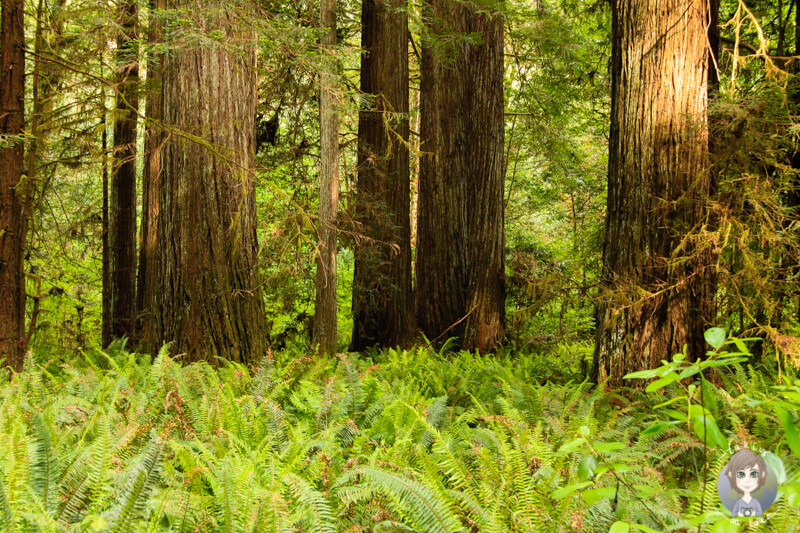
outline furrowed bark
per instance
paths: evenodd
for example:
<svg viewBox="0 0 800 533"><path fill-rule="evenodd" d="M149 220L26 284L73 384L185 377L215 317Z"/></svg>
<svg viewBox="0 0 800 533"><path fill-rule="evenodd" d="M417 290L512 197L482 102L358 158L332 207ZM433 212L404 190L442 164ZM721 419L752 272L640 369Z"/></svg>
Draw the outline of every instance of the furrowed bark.
<svg viewBox="0 0 800 533"><path fill-rule="evenodd" d="M477 2L456 3L443 0L427 0L425 12L431 34L422 51L421 136L423 156L420 167L415 298L418 324L430 341L456 337L464 349L487 351L501 341L504 333L504 176L503 23L500 15Z"/></svg>
<svg viewBox="0 0 800 533"><path fill-rule="evenodd" d="M26 185L23 181L24 151L24 109L25 67L24 2L20 0L4 0L2 6L2 24L0 36L2 48L0 55L0 133L3 137L3 143L0 147L0 362L20 372L24 362L25 285L23 273L23 256L25 236L22 212L22 201Z"/></svg>
<svg viewBox="0 0 800 533"><path fill-rule="evenodd" d="M144 299L153 306L144 316L149 348L155 352L164 342L172 342L172 353L185 354L185 360L214 360L219 357L247 364L264 354L267 336L257 259L254 157L256 98L256 58L250 31L234 11L225 10L221 4L183 0L170 3L168 7L181 9L191 17L194 31L221 34L223 38L209 45L180 40L173 44L173 52L163 57L163 122L166 135L160 150L161 172L158 184L157 214L150 205L150 216L156 216L153 250L146 246L148 278L157 282L146 284Z"/></svg>
<svg viewBox="0 0 800 533"><path fill-rule="evenodd" d="M149 265L156 252L158 230L157 225L159 214L159 195L161 175L161 146L164 140L162 103L163 55L151 48L147 58L147 68L148 74L146 87L145 126L142 180L142 218L140 227L136 309L138 335L144 339L151 338L152 332L145 330L145 325L152 325L152 321L146 320L146 316L154 310L157 302L148 300L148 296L158 296L147 290L147 286L157 286L158 281L154 276L157 271ZM150 8L150 25L148 29L148 43L152 48L163 42L164 35L163 22L160 18L166 6L166 0L151 0L149 4Z"/></svg>
<svg viewBox="0 0 800 533"><path fill-rule="evenodd" d="M708 198L712 188L708 164L707 91L708 45L706 33L707 2L703 0L613 0L612 102L606 234L603 256L602 295L598 306L594 376L597 381L608 380L610 386L622 386L625 373L659 366L662 359L670 359L687 344L690 359L705 355L704 329L714 320L713 255L707 244L695 238L703 225L708 223Z"/></svg>
<svg viewBox="0 0 800 533"><path fill-rule="evenodd" d="M136 229L137 223L136 170L139 74L138 59L138 2L121 3L118 8L120 27L115 55L118 76L115 97L112 171L109 195L109 210L110 292L110 333L112 338L133 337L135 330L136 277Z"/></svg>
<svg viewBox="0 0 800 533"><path fill-rule="evenodd" d="M409 139L408 18L405 0L365 0L362 5L362 31L361 92L373 97L359 112L358 153L358 177L356 193L356 217L362 237L356 239L352 305L354 326L350 350L359 352L370 346L395 346L406 343L413 333L413 316L411 282Z"/></svg>
<svg viewBox="0 0 800 533"><path fill-rule="evenodd" d="M321 143L320 193L319 204L318 239L314 332L314 343L318 346L321 353L332 354L337 351L337 222L339 187L338 98L336 83L336 73L330 64L324 67L320 75L320 121ZM336 44L336 0L322 0L320 10L322 28L326 29L321 38L322 49L331 54Z"/></svg>

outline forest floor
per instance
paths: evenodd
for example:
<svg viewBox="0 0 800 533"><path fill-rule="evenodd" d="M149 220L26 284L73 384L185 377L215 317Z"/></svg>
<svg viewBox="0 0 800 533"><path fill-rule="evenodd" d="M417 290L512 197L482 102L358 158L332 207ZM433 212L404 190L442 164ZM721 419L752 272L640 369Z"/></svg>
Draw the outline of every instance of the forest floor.
<svg viewBox="0 0 800 533"><path fill-rule="evenodd" d="M39 354L20 375L0 379L0 531L404 531L443 532L466 531L786 531L800 527L800 487L790 402L800 399L800 381L784 373L781 390L764 373L738 363L724 367L722 387L706 383L704 402L729 449L712 438L700 439L693 424L676 421L685 401L680 382L651 393L627 389L608 391L581 381L579 373L558 357L517 353L481 357L469 353L443 354L423 349L316 358L294 348L274 355L251 369L237 365L182 364L163 352L155 358L114 348L108 352L88 352L67 363ZM734 525L717 497L717 478L734 448L744 443L763 452L783 484L760 524Z"/></svg>

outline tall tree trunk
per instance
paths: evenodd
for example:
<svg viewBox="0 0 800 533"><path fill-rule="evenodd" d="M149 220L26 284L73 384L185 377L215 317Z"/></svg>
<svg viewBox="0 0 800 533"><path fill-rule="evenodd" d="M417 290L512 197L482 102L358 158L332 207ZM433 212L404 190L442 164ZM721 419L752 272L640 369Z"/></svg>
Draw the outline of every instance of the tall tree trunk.
<svg viewBox="0 0 800 533"><path fill-rule="evenodd" d="M158 205L155 224L157 230L154 249L146 247L148 278L157 282L146 284L144 300L153 305L144 316L149 348L156 351L163 342L173 342L172 352L185 354L189 361L220 357L248 364L264 353L267 332L258 273L254 163L256 96L256 55L251 43L253 35L236 13L224 11L218 3L209 11L207 2L177 0L167 6L183 10L196 28L222 35L218 43L202 45L192 42L177 42L163 60L163 124L170 134L161 147L161 174L158 183ZM232 43L244 43L239 50L231 50Z"/></svg>
<svg viewBox="0 0 800 533"><path fill-rule="evenodd" d="M153 322L145 320L145 316L155 308L156 302L146 300L148 294L153 295L152 291L147 291L146 287L157 285L159 281L153 277L157 270L148 267L149 261L156 253L157 224L159 212L159 197L161 174L161 146L163 141L162 118L162 101L163 55L154 48L163 41L164 26L160 16L166 5L166 0L150 0L150 25L148 29L148 42L151 47L147 59L147 71L144 148L142 176L142 208L137 279L137 294L136 307L138 336L146 339L150 337L151 332L145 331L143 325Z"/></svg>
<svg viewBox="0 0 800 533"><path fill-rule="evenodd" d="M22 369L24 358L25 283L23 273L23 256L24 240L21 199L25 193L26 184L22 182L24 159L24 92L25 88L24 29L24 2L20 0L4 0L2 6L2 24L0 38L0 134L6 138L0 145L0 360L18 372Z"/></svg>
<svg viewBox="0 0 800 533"><path fill-rule="evenodd" d="M136 294L136 153L138 101L138 4L135 0L119 4L119 32L117 36L116 60L118 72L114 118L113 161L109 200L109 238L111 278L110 316L112 337L134 336Z"/></svg>
<svg viewBox="0 0 800 533"><path fill-rule="evenodd" d="M431 36L423 48L421 98L421 148L424 154L420 170L416 272L416 307L419 326L430 340L458 337L464 349L489 350L502 339L504 331L504 178L503 23L500 15L477 2L452 2L448 0L427 0L424 11Z"/></svg>
<svg viewBox="0 0 800 533"><path fill-rule="evenodd" d="M796 60L791 67L791 71L794 76L790 77L787 87L787 92L790 114L795 115L800 114L800 65ZM793 219L797 220L800 216L800 181L795 174L786 197L786 203L789 208L793 209L794 213ZM795 0L794 5L795 18L794 23L794 52L796 56L800 55L800 0ZM791 255L791 250L787 250L785 262L786 276L796 278L800 269L796 258ZM800 321L800 295L795 283L791 284L787 283L789 288L786 292L795 297L795 319ZM800 171L800 147L796 143L795 148L790 158L790 163L793 170Z"/></svg>
<svg viewBox="0 0 800 533"><path fill-rule="evenodd" d="M353 335L350 350L359 351L371 346L395 346L405 343L412 334L411 263L410 229L409 132L408 24L405 0L365 0L362 4L362 34L361 91L372 98L359 112L356 218L364 238L357 240L355 248L355 270L353 284Z"/></svg>
<svg viewBox="0 0 800 533"><path fill-rule="evenodd" d="M111 314L111 263L109 201L109 176L107 116L105 86L101 90L101 117L100 121L102 129L101 136L102 159L101 164L103 201L102 212L102 303L101 326L101 344L103 348L107 348L113 339L111 328L112 323Z"/></svg>
<svg viewBox="0 0 800 533"><path fill-rule="evenodd" d="M709 99L715 97L719 90L719 69L720 33L719 20L720 0L708 0L708 36L709 48L708 83Z"/></svg>
<svg viewBox="0 0 800 533"><path fill-rule="evenodd" d="M622 385L624 373L654 367L681 350L686 343L691 358L704 356L703 330L713 318L713 294L709 294L709 276L713 276L713 264L709 264L710 255L691 235L707 222L707 200L711 189L708 169L706 0L614 0L612 4L613 20L612 65L612 103L606 232L604 247L602 285L606 291L598 308L594 377L598 380L608 379L611 386Z"/></svg>
<svg viewBox="0 0 800 533"><path fill-rule="evenodd" d="M335 354L337 348L337 277L336 272L337 250L337 222L339 186L338 101L336 82L336 74L332 58L328 58L328 63L323 67L320 77L321 174L319 208L317 268L314 331L314 343L318 345L321 353ZM336 44L336 0L322 0L320 10L321 25L325 30L321 38L322 48L332 54Z"/></svg>

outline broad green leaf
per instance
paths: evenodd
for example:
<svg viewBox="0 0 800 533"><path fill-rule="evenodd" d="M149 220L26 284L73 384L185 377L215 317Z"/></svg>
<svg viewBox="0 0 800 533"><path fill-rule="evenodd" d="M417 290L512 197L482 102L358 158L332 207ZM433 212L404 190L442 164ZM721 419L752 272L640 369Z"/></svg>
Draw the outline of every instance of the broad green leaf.
<svg viewBox="0 0 800 533"><path fill-rule="evenodd" d="M585 482L582 482L568 485L563 487L561 487L552 492L552 497L557 500L562 500L566 498L575 492L593 484L590 480Z"/></svg>
<svg viewBox="0 0 800 533"><path fill-rule="evenodd" d="M604 487L600 488L592 489L583 492L582 495L584 500L588 505L592 505L602 499L611 499L615 497L616 491L616 487Z"/></svg>
<svg viewBox="0 0 800 533"><path fill-rule="evenodd" d="M606 453L619 450L625 448L626 444L619 442L601 442L594 445L595 450L602 453Z"/></svg>
<svg viewBox="0 0 800 533"><path fill-rule="evenodd" d="M597 462L596 458L592 455L588 455L583 458L579 464L577 471L578 479L582 481L587 481L593 477L597 466Z"/></svg>
<svg viewBox="0 0 800 533"><path fill-rule="evenodd" d="M609 529L609 533L628 533L630 530L630 525L628 522L620 521L615 521Z"/></svg>
<svg viewBox="0 0 800 533"><path fill-rule="evenodd" d="M699 364L703 369L708 368L715 367L719 367L726 366L738 363L744 362L748 360L746 357L734 357L732 358L726 358L719 360L709 361L705 361Z"/></svg>
<svg viewBox="0 0 800 533"><path fill-rule="evenodd" d="M676 419L675 421L660 422L653 425L647 428L640 433L640 436L647 436L656 434L660 433L668 428L683 423Z"/></svg>
<svg viewBox="0 0 800 533"><path fill-rule="evenodd" d="M694 432L701 442L705 439L706 445L711 448L724 449L728 448L728 443L726 439L719 429L713 416L709 413L704 414L698 409L693 409L700 406L692 406L692 413L691 422Z"/></svg>
<svg viewBox="0 0 800 533"><path fill-rule="evenodd" d="M789 447L794 454L800 459L800 434L795 426L792 413L776 405L774 408L783 426L786 440Z"/></svg>
<svg viewBox="0 0 800 533"><path fill-rule="evenodd" d="M561 454L568 454L572 452L582 446L586 442L584 438L578 438L563 445L559 448L558 453Z"/></svg>
<svg viewBox="0 0 800 533"><path fill-rule="evenodd" d="M742 340L736 337L732 337L730 340L735 344L737 348L742 354L749 355L749 350L745 344Z"/></svg>
<svg viewBox="0 0 800 533"><path fill-rule="evenodd" d="M655 406L654 405L654 409L658 409L664 407L673 403L679 401L686 399L686 398L685 394L681 396L675 397Z"/></svg>
<svg viewBox="0 0 800 533"><path fill-rule="evenodd" d="M673 418L677 420L685 422L687 419L687 415L684 413L675 410L669 409L667 409L663 411Z"/></svg>
<svg viewBox="0 0 800 533"><path fill-rule="evenodd" d="M688 377L692 376L696 374L701 370L699 366L695 364L693 364L693 365L683 370L680 375L680 379L684 379Z"/></svg>
<svg viewBox="0 0 800 533"><path fill-rule="evenodd" d="M720 349L725 341L726 335L725 330L716 326L705 331L704 336L706 341L710 345L716 349Z"/></svg>
<svg viewBox="0 0 800 533"><path fill-rule="evenodd" d="M678 380L679 378L678 374L674 372L670 372L670 373L663 377L651 383L646 387L645 391L649 393L659 390L664 387Z"/></svg>
<svg viewBox="0 0 800 533"><path fill-rule="evenodd" d="M629 373L624 376L624 379L647 379L656 377L660 374L658 369L652 369L650 370L646 370Z"/></svg>

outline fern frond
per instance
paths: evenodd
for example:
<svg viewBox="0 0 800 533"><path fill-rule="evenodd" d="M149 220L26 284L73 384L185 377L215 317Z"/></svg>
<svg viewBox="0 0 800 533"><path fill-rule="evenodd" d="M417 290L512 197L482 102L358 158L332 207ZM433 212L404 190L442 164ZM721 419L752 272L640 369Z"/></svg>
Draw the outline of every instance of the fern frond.
<svg viewBox="0 0 800 533"><path fill-rule="evenodd" d="M159 475L163 445L159 441L157 436L152 435L150 443L135 469L129 475L127 485L118 503L110 514L111 530L117 533L122 533L135 531L136 523L145 509L148 497L159 481Z"/></svg>
<svg viewBox="0 0 800 533"><path fill-rule="evenodd" d="M452 533L463 529L461 524L453 513L449 506L449 502L445 502L438 499L431 488L420 482L396 473L373 467L362 467L358 471L364 478L366 483L374 487L376 491L389 496L403 513L411 522L413 526L423 531L434 533Z"/></svg>

